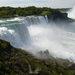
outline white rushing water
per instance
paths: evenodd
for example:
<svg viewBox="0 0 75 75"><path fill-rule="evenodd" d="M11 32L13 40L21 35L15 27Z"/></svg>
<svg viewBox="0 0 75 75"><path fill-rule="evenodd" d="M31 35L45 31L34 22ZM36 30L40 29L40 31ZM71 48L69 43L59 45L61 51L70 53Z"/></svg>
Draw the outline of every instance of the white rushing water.
<svg viewBox="0 0 75 75"><path fill-rule="evenodd" d="M69 11L68 12L68 17L74 19L75 19L75 6Z"/></svg>
<svg viewBox="0 0 75 75"><path fill-rule="evenodd" d="M34 55L35 53L36 52L41 50L43 51L47 49L49 50L50 54L51 54L55 57L61 58L68 59L71 61L75 62L75 32L74 27L75 29L75 23L70 23L67 25L62 25L64 26L60 25L61 26L54 24L56 23L48 23L48 20L46 16L45 17L41 16L36 17L32 16L30 18L30 16L28 17L23 17L11 19L1 19L0 22L0 39L2 39L10 42L14 47L23 48L23 49L31 51Z"/></svg>

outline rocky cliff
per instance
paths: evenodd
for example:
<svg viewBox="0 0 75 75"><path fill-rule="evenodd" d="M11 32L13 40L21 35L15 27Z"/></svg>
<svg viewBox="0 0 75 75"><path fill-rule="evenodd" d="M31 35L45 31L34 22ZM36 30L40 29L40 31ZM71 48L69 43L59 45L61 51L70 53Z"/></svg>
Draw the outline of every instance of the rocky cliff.
<svg viewBox="0 0 75 75"><path fill-rule="evenodd" d="M67 22L68 20L67 13L61 13L59 14L47 15L48 19L49 22L53 21L54 22L58 22L62 21Z"/></svg>

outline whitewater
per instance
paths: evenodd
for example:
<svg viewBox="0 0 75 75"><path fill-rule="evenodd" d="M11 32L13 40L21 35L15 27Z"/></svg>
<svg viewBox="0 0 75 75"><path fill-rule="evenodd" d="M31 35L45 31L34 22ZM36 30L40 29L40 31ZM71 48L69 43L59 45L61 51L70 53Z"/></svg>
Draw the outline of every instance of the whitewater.
<svg viewBox="0 0 75 75"><path fill-rule="evenodd" d="M50 54L55 57L59 58L68 59L73 62L75 62L75 22L67 23L60 23L62 24L57 23L57 24L53 22L49 22L47 16L43 17L45 16L26 16L28 17L24 17L12 18L0 19L0 39L6 40L6 41L10 42L11 45L17 48L21 48L32 53L32 54L37 55L37 52L47 50L49 50ZM69 15L72 16L70 15L75 15L73 14L74 10L73 8L73 12L72 10Z"/></svg>

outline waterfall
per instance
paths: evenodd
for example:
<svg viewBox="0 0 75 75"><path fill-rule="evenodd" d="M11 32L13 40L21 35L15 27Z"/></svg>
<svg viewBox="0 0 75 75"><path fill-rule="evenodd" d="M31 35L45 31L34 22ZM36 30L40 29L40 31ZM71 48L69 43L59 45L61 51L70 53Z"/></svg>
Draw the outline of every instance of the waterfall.
<svg viewBox="0 0 75 75"><path fill-rule="evenodd" d="M45 23L45 17L39 16L40 17L28 16L26 17L13 18L1 19L0 20L0 39L2 39L10 42L11 44L12 45L16 47L20 47L19 48L24 46L25 44L27 47L27 43L29 46L30 42L30 36L27 26L31 25L31 24L35 25L34 24L42 23L43 19Z"/></svg>
<svg viewBox="0 0 75 75"><path fill-rule="evenodd" d="M60 25L56 25L56 24L52 22L53 23L49 22L48 24L48 20L47 16L29 16L25 17L11 18L4 19L0 19L0 39L2 39L10 42L11 45L18 48L23 48L21 49L27 50L31 52L35 55L37 55L36 51L37 52L41 50L43 51L47 49L48 49L51 55L58 58L69 59L71 61L75 62L75 57L74 59L75 55L75 24L74 22L72 23L67 24L61 23L62 24L56 23Z"/></svg>
<svg viewBox="0 0 75 75"><path fill-rule="evenodd" d="M68 17L73 18L71 19L75 19L75 6L69 11L68 12Z"/></svg>

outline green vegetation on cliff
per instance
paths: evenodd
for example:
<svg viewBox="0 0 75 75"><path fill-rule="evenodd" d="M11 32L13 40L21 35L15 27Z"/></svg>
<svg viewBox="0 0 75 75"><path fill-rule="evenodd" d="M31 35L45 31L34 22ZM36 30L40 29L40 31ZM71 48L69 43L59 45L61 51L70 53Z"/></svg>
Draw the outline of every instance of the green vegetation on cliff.
<svg viewBox="0 0 75 75"><path fill-rule="evenodd" d="M74 67L72 71L71 68L72 70L72 65L70 69L70 66L69 68L67 67L63 64L57 61L54 61L56 60L51 58L41 59L37 59L32 56L32 55L27 52L17 48L12 47L9 42L3 41L5 40L0 40L0 75L35 75L33 74L38 75L74 75ZM49 53L47 49L46 51L42 52L42 51L40 52L44 54L41 55L44 56L45 55L46 57L48 53L49 56Z"/></svg>
<svg viewBox="0 0 75 75"><path fill-rule="evenodd" d="M21 8L22 7L15 8L11 7L7 6L9 7L0 7L0 18L14 17L16 17L18 15L19 16L23 16L36 15L45 15L49 14L47 15L55 14L59 14L60 13L58 9L54 9L45 7L41 8L38 8L34 6L32 6Z"/></svg>

